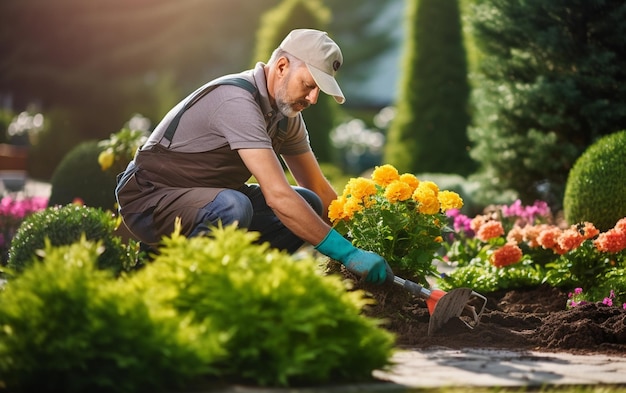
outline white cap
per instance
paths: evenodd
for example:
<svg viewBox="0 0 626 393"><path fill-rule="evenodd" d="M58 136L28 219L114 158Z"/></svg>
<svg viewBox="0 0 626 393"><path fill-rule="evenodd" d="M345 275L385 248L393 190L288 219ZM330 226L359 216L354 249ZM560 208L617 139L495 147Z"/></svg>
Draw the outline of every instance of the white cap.
<svg viewBox="0 0 626 393"><path fill-rule="evenodd" d="M301 60L305 63L316 83L323 92L334 97L339 104L345 103L345 98L335 78L335 74L342 64L343 58L341 51L338 45L330 38L326 32L310 29L297 29L290 32L282 42L280 48Z"/></svg>

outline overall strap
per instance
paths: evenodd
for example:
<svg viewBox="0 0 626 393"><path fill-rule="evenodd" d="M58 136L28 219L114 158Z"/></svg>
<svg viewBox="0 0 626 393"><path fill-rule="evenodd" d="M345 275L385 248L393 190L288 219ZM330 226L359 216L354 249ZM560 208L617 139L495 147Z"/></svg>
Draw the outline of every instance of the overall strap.
<svg viewBox="0 0 626 393"><path fill-rule="evenodd" d="M252 94L256 94L257 91L255 86L250 82L244 78L228 76L224 76L213 80L203 86L187 97L183 106L178 112L169 124L164 134L163 138L169 142L168 146L170 145L183 113L193 105L201 98L220 85L232 85L240 87L248 91Z"/></svg>
<svg viewBox="0 0 626 393"><path fill-rule="evenodd" d="M279 122L277 128L276 134L273 139L273 149L278 153L282 144L286 138L288 128L288 124L289 118L284 116Z"/></svg>

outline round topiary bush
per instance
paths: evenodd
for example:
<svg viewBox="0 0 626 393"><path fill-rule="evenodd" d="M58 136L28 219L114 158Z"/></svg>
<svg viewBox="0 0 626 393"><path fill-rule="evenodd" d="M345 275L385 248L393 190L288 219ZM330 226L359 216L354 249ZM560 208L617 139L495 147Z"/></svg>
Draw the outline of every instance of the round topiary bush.
<svg viewBox="0 0 626 393"><path fill-rule="evenodd" d="M66 155L55 170L51 179L51 193L48 206L65 205L79 199L86 205L106 209L114 209L116 201L114 191L116 183L116 174L111 171L103 171L98 162L98 156L102 150L97 141L87 141L78 145Z"/></svg>
<svg viewBox="0 0 626 393"><path fill-rule="evenodd" d="M80 240L83 233L87 240L101 241L104 248L98 259L98 267L111 269L117 274L123 269L127 270L134 266L137 256L135 243L131 242L126 246L120 237L113 234L118 223L112 213L96 208L68 204L70 205L51 207L28 216L19 227L13 239L9 250L8 267L17 272L21 272L28 266L42 257L37 254L37 250L44 249L47 238L52 246L70 245Z"/></svg>
<svg viewBox="0 0 626 393"><path fill-rule="evenodd" d="M618 220L626 216L626 157L626 130L603 136L593 144L579 157L570 171L566 185L564 200L564 213L566 221L570 224L574 224L584 221L592 222L599 230L604 231L611 229Z"/></svg>

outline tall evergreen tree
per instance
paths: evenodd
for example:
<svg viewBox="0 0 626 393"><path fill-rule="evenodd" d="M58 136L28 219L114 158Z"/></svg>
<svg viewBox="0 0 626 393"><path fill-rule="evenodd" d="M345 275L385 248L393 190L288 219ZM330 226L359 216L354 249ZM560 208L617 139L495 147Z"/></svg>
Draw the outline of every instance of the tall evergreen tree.
<svg viewBox="0 0 626 393"><path fill-rule="evenodd" d="M626 40L626 2L619 0L483 0L476 3L470 18L477 44L482 51L479 77L474 99L477 110L475 125L470 131L470 138L476 145L470 153L481 165L479 180L485 185L482 189L491 191L485 198L492 198L506 189L514 190L525 203L532 203L536 198L548 199L554 207L559 209L568 173L577 157L598 137L626 128Z"/></svg>
<svg viewBox="0 0 626 393"><path fill-rule="evenodd" d="M469 121L468 107L469 87L467 79L467 64L463 41L458 0L420 0L408 1L407 26L408 33L406 39L400 91L397 104L397 114L390 127L385 154L385 162L393 164L401 171L417 173L423 172L456 173L466 175L472 172L475 163L470 159L467 132Z"/></svg>
<svg viewBox="0 0 626 393"><path fill-rule="evenodd" d="M273 51L290 31L297 28L311 28L326 31L330 17L330 11L318 0L283 0L280 4L266 12L262 17L257 37L256 51L252 62L261 61L266 62ZM319 161L330 162L332 158L329 134L332 129L337 123L338 112L337 105L333 98L321 92L319 96L317 103L304 111L303 115L307 128L311 145Z"/></svg>

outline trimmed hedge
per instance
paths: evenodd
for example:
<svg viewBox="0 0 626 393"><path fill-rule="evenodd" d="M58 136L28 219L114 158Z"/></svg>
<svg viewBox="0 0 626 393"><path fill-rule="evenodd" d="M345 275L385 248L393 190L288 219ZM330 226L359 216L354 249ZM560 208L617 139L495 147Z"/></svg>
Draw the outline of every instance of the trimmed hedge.
<svg viewBox="0 0 626 393"><path fill-rule="evenodd" d="M574 224L586 221L592 222L599 230L606 231L612 228L618 220L626 216L626 162L626 130L607 135L594 142L576 161L569 174L566 185L564 200L564 213L566 221L570 224Z"/></svg>

